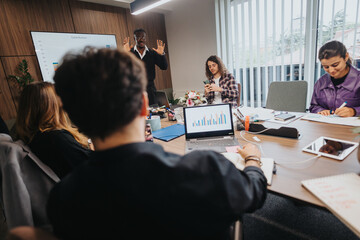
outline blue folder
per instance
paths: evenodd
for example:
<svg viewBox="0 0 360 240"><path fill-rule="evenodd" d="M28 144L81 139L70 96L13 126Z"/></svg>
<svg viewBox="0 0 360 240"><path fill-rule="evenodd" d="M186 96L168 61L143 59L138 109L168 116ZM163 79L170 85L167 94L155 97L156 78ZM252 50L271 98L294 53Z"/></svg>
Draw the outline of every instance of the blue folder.
<svg viewBox="0 0 360 240"><path fill-rule="evenodd" d="M153 136L154 138L168 142L169 141L185 134L185 128L183 124L174 124L176 125L169 126L153 132Z"/></svg>

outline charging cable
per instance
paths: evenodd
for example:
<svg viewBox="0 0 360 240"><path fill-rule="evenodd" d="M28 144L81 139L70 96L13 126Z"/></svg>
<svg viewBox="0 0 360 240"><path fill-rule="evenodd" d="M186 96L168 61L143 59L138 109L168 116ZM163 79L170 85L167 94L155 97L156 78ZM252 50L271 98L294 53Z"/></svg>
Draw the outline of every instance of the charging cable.
<svg viewBox="0 0 360 240"><path fill-rule="evenodd" d="M281 166L294 169L301 169L310 167L321 155L320 154L318 155L305 160L292 162L293 161L275 161L275 163ZM249 140L244 137L243 133L245 132L253 134L260 134L270 129L265 129L265 130L257 132L253 132L242 130L240 133L241 138L247 142L251 143L259 147L261 154L265 157L266 155L260 143L254 142Z"/></svg>

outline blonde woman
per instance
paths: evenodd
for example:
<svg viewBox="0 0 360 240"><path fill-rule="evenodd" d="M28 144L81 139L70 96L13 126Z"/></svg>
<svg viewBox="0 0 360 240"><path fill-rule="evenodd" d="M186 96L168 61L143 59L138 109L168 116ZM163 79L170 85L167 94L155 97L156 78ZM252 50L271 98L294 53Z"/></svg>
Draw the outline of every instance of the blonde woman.
<svg viewBox="0 0 360 240"><path fill-rule="evenodd" d="M16 126L17 136L27 144L34 153L41 160L47 165L61 178L68 174L71 170L85 161L88 157L91 151L88 147L88 139L77 131L72 125L65 111L63 110L61 100L56 94L53 84L46 82L31 84L25 87L20 97L16 122Z"/></svg>

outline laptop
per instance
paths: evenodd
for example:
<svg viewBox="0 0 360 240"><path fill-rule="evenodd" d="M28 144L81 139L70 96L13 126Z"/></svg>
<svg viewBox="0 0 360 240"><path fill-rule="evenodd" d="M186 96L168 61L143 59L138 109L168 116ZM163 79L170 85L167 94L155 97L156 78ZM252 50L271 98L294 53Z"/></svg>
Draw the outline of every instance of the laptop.
<svg viewBox="0 0 360 240"><path fill-rule="evenodd" d="M218 104L216 105L212 105L189 107L184 108L184 119L186 143L186 147L185 152L187 153L196 150L213 150L219 152L226 152L226 147L235 146L240 145L235 136L232 118L231 104Z"/></svg>
<svg viewBox="0 0 360 240"><path fill-rule="evenodd" d="M170 108L170 105L167 97L166 92L162 91L157 91L156 94L156 100L159 107L166 106L164 107Z"/></svg>

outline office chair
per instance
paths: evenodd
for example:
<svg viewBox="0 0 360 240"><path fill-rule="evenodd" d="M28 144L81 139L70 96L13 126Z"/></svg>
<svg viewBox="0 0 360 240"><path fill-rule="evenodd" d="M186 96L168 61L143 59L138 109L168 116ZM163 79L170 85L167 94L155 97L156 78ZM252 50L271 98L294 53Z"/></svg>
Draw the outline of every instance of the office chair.
<svg viewBox="0 0 360 240"><path fill-rule="evenodd" d="M237 83L238 91L237 105L239 108L240 104L241 90L241 84L239 83Z"/></svg>
<svg viewBox="0 0 360 240"><path fill-rule="evenodd" d="M266 108L272 109L278 111L304 112L306 112L307 85L307 81L277 81L271 83L269 89L266 104Z"/></svg>

